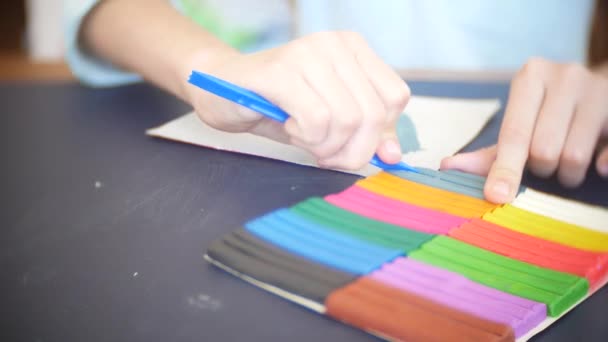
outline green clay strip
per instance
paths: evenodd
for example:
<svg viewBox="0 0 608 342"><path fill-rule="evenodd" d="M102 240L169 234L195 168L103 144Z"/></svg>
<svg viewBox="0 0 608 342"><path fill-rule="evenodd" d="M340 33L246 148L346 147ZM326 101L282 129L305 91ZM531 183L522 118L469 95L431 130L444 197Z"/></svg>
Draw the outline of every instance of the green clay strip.
<svg viewBox="0 0 608 342"><path fill-rule="evenodd" d="M392 249L397 249L406 253L418 248L424 243L432 239L433 235L407 229L397 226L373 220L350 212L335 206L320 198L312 198L298 204L290 209L293 213L304 217L320 225L368 242Z"/></svg>
<svg viewBox="0 0 608 342"><path fill-rule="evenodd" d="M587 280L573 275L547 269L499 255L445 236L437 236L418 250L410 253L410 257L439 267L459 273L475 281L518 296L545 303L550 316L558 316L584 296L586 295L589 285Z"/></svg>

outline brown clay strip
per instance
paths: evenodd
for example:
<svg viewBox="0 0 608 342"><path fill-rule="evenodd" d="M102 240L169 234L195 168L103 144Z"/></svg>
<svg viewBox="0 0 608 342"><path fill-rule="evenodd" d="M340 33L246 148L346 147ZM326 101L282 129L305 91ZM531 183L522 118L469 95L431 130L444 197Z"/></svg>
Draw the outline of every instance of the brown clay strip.
<svg viewBox="0 0 608 342"><path fill-rule="evenodd" d="M348 285L331 293L326 300L327 314L336 319L368 331L390 338L409 341L514 341L514 332L509 326L493 322L450 308L427 299L383 284L367 277L363 277Z"/></svg>

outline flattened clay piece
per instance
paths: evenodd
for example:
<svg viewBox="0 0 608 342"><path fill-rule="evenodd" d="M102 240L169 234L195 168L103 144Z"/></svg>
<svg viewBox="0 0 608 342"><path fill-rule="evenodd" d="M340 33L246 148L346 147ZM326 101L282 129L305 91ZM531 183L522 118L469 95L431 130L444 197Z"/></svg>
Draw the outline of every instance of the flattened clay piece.
<svg viewBox="0 0 608 342"><path fill-rule="evenodd" d="M406 153L420 150L420 144L418 140L416 128L413 122L407 113L402 113L399 117L396 128L397 132L397 136L401 147L402 153Z"/></svg>

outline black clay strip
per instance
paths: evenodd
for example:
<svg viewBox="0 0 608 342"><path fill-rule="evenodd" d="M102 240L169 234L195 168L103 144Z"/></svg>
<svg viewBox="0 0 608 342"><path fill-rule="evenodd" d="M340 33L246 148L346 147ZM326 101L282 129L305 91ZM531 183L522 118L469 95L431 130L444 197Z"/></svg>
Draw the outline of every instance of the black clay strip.
<svg viewBox="0 0 608 342"><path fill-rule="evenodd" d="M292 293L321 303L325 300L326 296L334 290L354 280L356 277L312 262L284 251L254 236L243 229L239 229L235 232L226 236L212 244L207 253L209 257L228 267L262 282L275 286Z"/></svg>

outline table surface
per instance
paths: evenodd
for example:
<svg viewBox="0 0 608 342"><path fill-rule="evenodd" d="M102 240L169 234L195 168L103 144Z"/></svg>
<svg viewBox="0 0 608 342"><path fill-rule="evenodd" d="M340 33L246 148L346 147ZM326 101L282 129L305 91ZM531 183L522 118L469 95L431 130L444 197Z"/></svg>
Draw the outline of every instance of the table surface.
<svg viewBox="0 0 608 342"><path fill-rule="evenodd" d="M222 341L245 340L336 341L374 341L373 337L302 308L241 281L207 264L202 258L205 248L215 239L231 231L247 220L281 206L292 204L314 195L323 195L344 189L355 180L354 176L213 150L146 137L143 130L163 123L190 108L147 84L102 90L88 89L72 83L3 83L0 87L3 120L1 149L4 156L1 181L0 289L3 296L0 308L0 340L5 341ZM541 341L608 340L608 289L604 288L535 340ZM508 90L507 84L414 82L410 84L415 94L460 97L498 97L505 101ZM608 206L608 183L592 172L582 188L567 191L559 187L554 180L544 181L526 175L525 182L536 188ZM496 117L469 149L491 144L495 139L500 121Z"/></svg>

